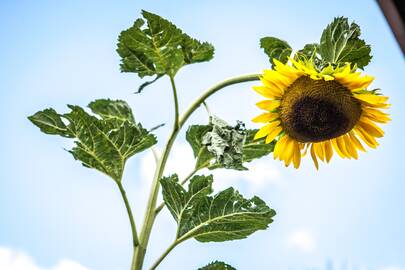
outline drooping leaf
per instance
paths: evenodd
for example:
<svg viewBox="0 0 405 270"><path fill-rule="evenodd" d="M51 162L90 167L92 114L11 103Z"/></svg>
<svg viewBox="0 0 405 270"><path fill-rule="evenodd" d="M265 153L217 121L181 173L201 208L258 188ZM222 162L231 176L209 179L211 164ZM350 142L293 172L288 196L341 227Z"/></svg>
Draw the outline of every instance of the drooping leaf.
<svg viewBox="0 0 405 270"><path fill-rule="evenodd" d="M201 268L198 269L200 270L236 270L236 269L229 265L223 262L219 261L215 261Z"/></svg>
<svg viewBox="0 0 405 270"><path fill-rule="evenodd" d="M360 34L360 27L354 23L349 24L347 18L343 17L337 17L324 30L321 37L319 49L320 54L325 65L329 64L336 65L343 64L347 61L360 68L364 68L371 60L371 50L370 45L367 45L363 40L359 38Z"/></svg>
<svg viewBox="0 0 405 270"><path fill-rule="evenodd" d="M264 52L268 55L270 63L273 65L274 64L273 59L276 59L285 64L288 60L289 55L290 56L292 52L292 48L290 46L286 41L273 37L265 37L260 39L260 47L264 49Z"/></svg>
<svg viewBox="0 0 405 270"><path fill-rule="evenodd" d="M102 118L98 118L89 114L82 108L78 106L67 105L71 110L69 113L61 115L56 113L53 109L48 109L38 112L29 118L31 122L40 128L44 132L48 134L59 135L75 139L75 146L69 152L86 167L96 169L106 174L116 181L121 181L122 176L125 164L129 157L150 147L156 143L156 138L140 125L135 122L132 112L126 102L119 100L115 101L104 99L97 100L89 104L91 110ZM52 120L53 123L57 123L58 129L51 129L48 125L44 127L43 118ZM63 119L69 123L62 126Z"/></svg>
<svg viewBox="0 0 405 270"><path fill-rule="evenodd" d="M194 125L190 126L186 133L186 138L193 150L194 155L196 159L196 169L207 168L212 169L221 168L244 169L243 162L249 162L255 159L260 158L273 152L275 143L266 144L264 139L254 140L254 136L257 130L243 130L244 139L242 141L242 153L240 153L240 146L237 142L241 140L241 138L237 136L228 143L222 137L217 135L224 133L229 136L229 130L235 129L235 127L229 126L226 123L222 122L222 130L221 128L221 124L215 126L220 130L213 133L215 124L211 123L208 125ZM232 166L226 166L223 160L216 157L214 145L212 149L207 148L210 146L208 138L210 136L215 138L219 136L217 144L219 155L223 152L227 153L232 150L235 157L232 161L236 163ZM240 126L236 130L240 133ZM233 146L236 149L232 149Z"/></svg>
<svg viewBox="0 0 405 270"><path fill-rule="evenodd" d="M255 196L251 199L245 199L234 188L229 188L213 196L209 196L212 192L212 176L194 176L190 181L189 186L187 191L179 184L177 175L172 175L161 179L164 200L168 208L177 222L178 226L176 237L178 242L193 238L201 242L218 242L241 239L245 238L257 231L267 229L268 225L272 222L276 212L270 208L259 198Z"/></svg>
<svg viewBox="0 0 405 270"><path fill-rule="evenodd" d="M248 170L242 165L243 161L243 147L246 135L244 125L240 123L233 127L229 125L221 119L211 115L210 122L211 130L204 134L201 141L202 145L206 146L208 151L215 157L215 163L210 165L211 169L215 167L240 170Z"/></svg>
<svg viewBox="0 0 405 270"><path fill-rule="evenodd" d="M132 27L126 30L122 31L118 39L117 51L121 58L121 72L133 72L138 74L142 78L145 76L157 76L155 80L142 85L138 91L140 92L147 85L152 83L164 75L168 75L174 77L178 70L185 65L199 62L208 61L213 57L214 51L214 47L210 44L206 42L201 42L190 37L169 21L155 14L146 11L142 11L143 19L137 19Z"/></svg>

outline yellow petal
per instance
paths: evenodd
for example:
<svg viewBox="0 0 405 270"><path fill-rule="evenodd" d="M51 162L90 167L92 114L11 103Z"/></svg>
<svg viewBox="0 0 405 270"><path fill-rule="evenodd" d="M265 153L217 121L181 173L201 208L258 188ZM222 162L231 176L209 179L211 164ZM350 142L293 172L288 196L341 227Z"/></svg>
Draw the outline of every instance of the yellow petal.
<svg viewBox="0 0 405 270"><path fill-rule="evenodd" d="M316 154L319 159L323 161L325 160L324 155L324 151L321 143L313 143L313 146Z"/></svg>
<svg viewBox="0 0 405 270"><path fill-rule="evenodd" d="M314 145L312 144L310 152L311 154L311 156L313 160L315 166L317 170L319 169L319 165L317 159L314 149Z"/></svg>
<svg viewBox="0 0 405 270"><path fill-rule="evenodd" d="M264 75L263 77L267 80L271 82L272 82L278 86L280 90L284 93L284 90L291 84L291 80L290 79L279 72L274 70L265 70Z"/></svg>
<svg viewBox="0 0 405 270"><path fill-rule="evenodd" d="M278 140L275 146L273 154L274 158L275 159L280 157L280 154L284 151L286 140L287 142L288 137L289 136L285 135Z"/></svg>
<svg viewBox="0 0 405 270"><path fill-rule="evenodd" d="M264 77L261 77L260 79L263 84L268 90L271 94L272 95L276 97L283 97L281 96L285 93L284 92L283 86L281 86L274 82L268 80Z"/></svg>
<svg viewBox="0 0 405 270"><path fill-rule="evenodd" d="M351 156L347 150L346 147L345 142L343 138L343 136L341 136L336 138L337 144L343 155L344 155L348 158L349 158L350 160Z"/></svg>
<svg viewBox="0 0 405 270"><path fill-rule="evenodd" d="M346 134L342 136L346 147L347 152L355 159L357 160L358 159L358 155L357 151L355 147L352 143L349 137L350 136Z"/></svg>
<svg viewBox="0 0 405 270"><path fill-rule="evenodd" d="M264 110L272 111L279 107L280 105L280 100L264 100L257 103L256 104L258 107Z"/></svg>
<svg viewBox="0 0 405 270"><path fill-rule="evenodd" d="M356 126L355 129L356 133L368 146L372 148L376 148L378 145L378 144L374 137L371 136L360 127Z"/></svg>
<svg viewBox="0 0 405 270"><path fill-rule="evenodd" d="M283 160L284 160L285 166L289 166L293 158L294 152L295 140L290 138L289 138L283 153L282 153L280 158Z"/></svg>
<svg viewBox="0 0 405 270"><path fill-rule="evenodd" d="M365 148L363 146L359 140L357 138L353 131L350 131L349 134L349 136L352 142L355 146L355 147L361 151L366 152Z"/></svg>
<svg viewBox="0 0 405 270"><path fill-rule="evenodd" d="M259 130L255 135L254 140L265 137L266 136L276 127L280 124L280 121L275 121L266 125L259 129Z"/></svg>
<svg viewBox="0 0 405 270"><path fill-rule="evenodd" d="M252 122L259 123L267 123L277 119L278 117L279 119L279 114L277 113L264 113L252 119Z"/></svg>
<svg viewBox="0 0 405 270"><path fill-rule="evenodd" d="M298 142L294 142L294 147L293 160L294 168L299 168L301 160L301 150Z"/></svg>
<svg viewBox="0 0 405 270"><path fill-rule="evenodd" d="M328 140L323 143L324 145L324 151L326 160L329 164L329 162L331 159L333 155L333 151L332 146L330 141Z"/></svg>
<svg viewBox="0 0 405 270"><path fill-rule="evenodd" d="M363 117L358 121L357 125L360 125L366 132L375 137L379 138L384 136L384 132L381 128L377 126L372 122L368 120Z"/></svg>
<svg viewBox="0 0 405 270"><path fill-rule="evenodd" d="M346 157L342 151L341 150L337 143L337 138L333 138L335 139L331 139L331 141L333 148L341 158L346 158Z"/></svg>
<svg viewBox="0 0 405 270"><path fill-rule="evenodd" d="M370 120L375 122L384 124L389 122L390 120L391 122L391 118L387 116L383 116L381 117L374 114L369 113L363 110L363 117L365 117Z"/></svg>
<svg viewBox="0 0 405 270"><path fill-rule="evenodd" d="M282 128L281 127L277 127L267 135L265 143L267 144L272 142L280 133L282 130Z"/></svg>
<svg viewBox="0 0 405 270"><path fill-rule="evenodd" d="M363 113L367 114L368 115L372 115L376 117L377 118L379 118L391 120L389 117L389 114L386 113L377 108L367 107L368 106L363 106Z"/></svg>
<svg viewBox="0 0 405 270"><path fill-rule="evenodd" d="M258 93L263 96L267 98L272 99L279 97L279 96L274 94L274 90L273 92L269 87L263 86L253 86L252 88Z"/></svg>
<svg viewBox="0 0 405 270"><path fill-rule="evenodd" d="M385 103L388 99L388 97L386 96L377 95L373 94L354 94L355 98L356 98L367 103L372 104L378 104Z"/></svg>

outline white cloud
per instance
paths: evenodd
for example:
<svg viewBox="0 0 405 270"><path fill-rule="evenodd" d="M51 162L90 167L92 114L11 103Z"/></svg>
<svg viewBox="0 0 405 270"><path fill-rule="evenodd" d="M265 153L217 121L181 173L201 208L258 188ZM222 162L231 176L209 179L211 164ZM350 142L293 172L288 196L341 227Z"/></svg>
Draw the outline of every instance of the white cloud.
<svg viewBox="0 0 405 270"><path fill-rule="evenodd" d="M281 187L286 183L282 181L282 176L280 170L276 167L274 163L265 159L264 159L245 164L245 166L250 170L246 171L239 171L233 170L219 169L212 172L215 174L216 179L221 180L215 185L221 189L228 187L230 184L234 184L236 180L237 181L243 182L247 183L248 190L253 193L258 191L269 185L275 185Z"/></svg>
<svg viewBox="0 0 405 270"><path fill-rule="evenodd" d="M309 253L314 251L316 247L316 242L314 237L311 232L310 232L306 230L298 230L293 232L289 235L287 243L290 248L294 248L300 251Z"/></svg>
<svg viewBox="0 0 405 270"><path fill-rule="evenodd" d="M21 252L10 249L11 248L0 247L0 269L5 270L89 270L89 269L76 262L69 260L64 259L59 262L56 266L49 268L44 268L39 266L34 262L32 258L25 254Z"/></svg>
<svg viewBox="0 0 405 270"><path fill-rule="evenodd" d="M240 171L223 169L219 169L212 171L203 171L200 173L209 174L214 174L216 180L214 183L215 187L219 190L223 189L238 183L247 183L248 190L251 192L256 192L269 185L276 185L281 187L286 183L282 181L282 176L280 170L269 160L264 159L245 164L249 169L249 171ZM169 175L176 172L179 176L180 180L187 176L193 169L195 165L195 159L194 159L191 147L185 143L179 143L174 146L169 158L165 171L165 175ZM155 167L155 161L152 153L150 150L144 157L141 162L141 178L145 180L145 183L143 183L142 194L148 194L149 186L150 182L152 181Z"/></svg>
<svg viewBox="0 0 405 270"><path fill-rule="evenodd" d="M173 173L177 173L179 175L180 179L187 176L187 174L191 172L195 164L195 163L191 147L184 143L180 143L174 145L170 154L165 170L165 175L169 175ZM141 170L142 178L149 183L153 180L154 172L156 167L154 155L150 150L144 157L141 162ZM156 149L159 156L161 153L160 149Z"/></svg>

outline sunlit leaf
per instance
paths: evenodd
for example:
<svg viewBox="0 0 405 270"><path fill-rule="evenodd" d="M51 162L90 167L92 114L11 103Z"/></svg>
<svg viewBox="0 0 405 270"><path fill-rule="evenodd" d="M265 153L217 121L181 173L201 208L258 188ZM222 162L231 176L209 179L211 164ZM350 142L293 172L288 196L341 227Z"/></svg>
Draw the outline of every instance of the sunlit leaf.
<svg viewBox="0 0 405 270"><path fill-rule="evenodd" d="M178 70L183 66L194 63L208 61L213 57L214 51L214 47L210 44L206 42L201 42L187 35L169 21L155 14L146 11L142 11L143 19L137 19L132 27L122 31L118 39L117 51L121 58L121 72L133 72L138 74L142 78L145 76L157 76L154 80L142 84L138 91L139 93L146 86L152 83L164 75L168 75L174 77Z"/></svg>
<svg viewBox="0 0 405 270"><path fill-rule="evenodd" d="M364 68L371 60L371 50L370 45L367 45L363 40L359 38L360 34L360 27L354 23L349 24L347 18L343 17L338 17L333 20L333 22L328 25L323 32L321 37L319 49L322 59L326 64L330 63L335 65L342 64L349 62L360 68Z"/></svg>
<svg viewBox="0 0 405 270"><path fill-rule="evenodd" d="M101 99L90 103L89 106L100 118L89 114L82 108L78 106L68 105L71 110L69 113L61 115L52 109L47 109L39 112L29 117L32 123L39 127L44 133L63 136L75 139L75 147L68 151L86 167L96 169L109 176L116 181L121 181L125 163L129 157L150 147L156 143L156 138L140 125L135 122L132 112L130 108L125 101Z"/></svg>
<svg viewBox="0 0 405 270"><path fill-rule="evenodd" d="M175 219L178 225L176 237L178 242L193 238L201 242L218 242L241 239L245 238L257 231L267 229L268 225L272 222L275 215L275 211L271 209L259 198L255 196L251 199L245 199L234 188L229 188L211 197L213 180L212 176L194 176L190 181L187 192L179 183L177 175L172 175L161 179L164 200L168 208Z"/></svg>

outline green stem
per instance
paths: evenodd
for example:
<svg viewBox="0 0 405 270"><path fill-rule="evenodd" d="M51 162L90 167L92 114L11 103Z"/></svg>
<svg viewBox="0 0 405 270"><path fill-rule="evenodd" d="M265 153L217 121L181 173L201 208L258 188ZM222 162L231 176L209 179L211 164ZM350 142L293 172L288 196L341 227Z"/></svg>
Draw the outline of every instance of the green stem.
<svg viewBox="0 0 405 270"><path fill-rule="evenodd" d="M132 234L133 240L133 246L136 247L139 245L139 241L136 229L136 227L134 219L130 205L124 189L121 182L117 182L120 192L124 201L128 216L130 221Z"/></svg>
<svg viewBox="0 0 405 270"><path fill-rule="evenodd" d="M260 79L261 74L248 74L246 75L242 75L229 78L213 86L205 91L200 97L196 99L186 111L180 119L179 122L181 128L195 110L208 98L223 88L227 87L228 86L240 83L252 81L256 81Z"/></svg>
<svg viewBox="0 0 405 270"><path fill-rule="evenodd" d="M150 268L149 270L155 270L168 254L179 244L181 243L176 241L172 243L164 252L153 264Z"/></svg>
<svg viewBox="0 0 405 270"><path fill-rule="evenodd" d="M175 84L174 79L173 77L170 77L170 79L172 87L174 102L175 107L175 111L174 128L172 129L179 129L179 108L178 101L177 92Z"/></svg>
<svg viewBox="0 0 405 270"><path fill-rule="evenodd" d="M190 106L183 115L182 117L178 118L178 108L177 95L173 79L170 77L172 85L175 102L175 122L174 127L169 137L158 164L155 173L148 202L145 218L142 228L140 238L140 243L134 254L134 266L130 270L141 270L143 265L145 255L153 224L156 216L155 211L160 185L159 181L161 178L172 146L181 128L194 111L209 97L221 89L227 86L239 83L259 80L260 74L249 74L230 78L219 83L210 88L205 92L194 102Z"/></svg>
<svg viewBox="0 0 405 270"><path fill-rule="evenodd" d="M117 183L127 211L128 217L130 222L132 235L133 243L134 255L137 248L138 245L139 247L139 241L138 237L135 223L133 215L127 196L124 188L123 187L121 182L117 182ZM135 263L134 259L133 258L131 266L131 270L134 269Z"/></svg>

